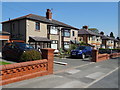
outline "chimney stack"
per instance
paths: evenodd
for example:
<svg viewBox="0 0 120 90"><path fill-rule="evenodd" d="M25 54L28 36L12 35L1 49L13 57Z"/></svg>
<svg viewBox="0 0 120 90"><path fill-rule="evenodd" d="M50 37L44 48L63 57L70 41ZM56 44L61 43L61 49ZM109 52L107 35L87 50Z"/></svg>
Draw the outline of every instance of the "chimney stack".
<svg viewBox="0 0 120 90"><path fill-rule="evenodd" d="M88 26L83 26L83 30L84 29L88 30Z"/></svg>
<svg viewBox="0 0 120 90"><path fill-rule="evenodd" d="M50 9L47 9L46 16L47 19L52 20L52 13Z"/></svg>

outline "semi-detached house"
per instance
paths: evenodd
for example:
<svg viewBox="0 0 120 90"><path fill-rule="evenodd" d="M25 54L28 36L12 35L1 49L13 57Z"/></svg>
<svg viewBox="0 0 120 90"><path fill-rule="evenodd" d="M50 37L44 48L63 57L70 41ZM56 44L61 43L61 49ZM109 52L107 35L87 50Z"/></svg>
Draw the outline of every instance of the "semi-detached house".
<svg viewBox="0 0 120 90"><path fill-rule="evenodd" d="M47 9L46 16L46 17L41 16L32 14L27 15L17 18L2 22L2 30L10 33L10 39L19 39L23 40L27 43L29 43L35 47L36 48L45 48L50 47L54 49L58 49L61 48L65 49L69 48L70 41L72 41L77 40L78 34L78 30L80 30L76 28L61 22L56 20L52 19L52 13L50 9Z"/></svg>
<svg viewBox="0 0 120 90"><path fill-rule="evenodd" d="M108 36L102 35L102 48L106 48L115 49L119 48L119 40L116 39Z"/></svg>
<svg viewBox="0 0 120 90"><path fill-rule="evenodd" d="M97 49L101 48L102 40L101 35L102 37L102 35L95 33L89 30L88 31L88 26L83 26L83 28L78 31L78 41L83 42L90 45L91 46L95 47Z"/></svg>

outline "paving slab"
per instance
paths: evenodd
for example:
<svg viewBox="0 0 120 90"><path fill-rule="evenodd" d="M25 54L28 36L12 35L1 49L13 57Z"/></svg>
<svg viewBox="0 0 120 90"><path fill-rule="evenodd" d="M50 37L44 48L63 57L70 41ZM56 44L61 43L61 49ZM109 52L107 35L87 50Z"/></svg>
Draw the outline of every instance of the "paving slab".
<svg viewBox="0 0 120 90"><path fill-rule="evenodd" d="M80 72L80 70L74 69L66 71L66 73L73 74Z"/></svg>
<svg viewBox="0 0 120 90"><path fill-rule="evenodd" d="M106 74L101 72L100 72L97 72L90 74L84 77L95 79L96 79Z"/></svg>
<svg viewBox="0 0 120 90"><path fill-rule="evenodd" d="M59 87L53 87L56 88L82 88L87 85L86 84L86 83L79 81L75 80L70 82L57 86Z"/></svg>

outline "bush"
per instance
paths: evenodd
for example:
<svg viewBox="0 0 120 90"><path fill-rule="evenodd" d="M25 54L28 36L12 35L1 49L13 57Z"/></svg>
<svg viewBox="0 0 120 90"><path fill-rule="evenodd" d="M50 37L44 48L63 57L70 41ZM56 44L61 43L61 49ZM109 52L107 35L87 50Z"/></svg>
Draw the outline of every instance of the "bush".
<svg viewBox="0 0 120 90"><path fill-rule="evenodd" d="M77 45L75 44L71 44L70 47L66 52L66 54L70 54L71 52L71 50L73 50L77 48Z"/></svg>
<svg viewBox="0 0 120 90"><path fill-rule="evenodd" d="M42 59L41 53L37 51L33 50L29 50L31 51L27 51L23 52L23 53L20 58L20 62L31 61L38 60Z"/></svg>

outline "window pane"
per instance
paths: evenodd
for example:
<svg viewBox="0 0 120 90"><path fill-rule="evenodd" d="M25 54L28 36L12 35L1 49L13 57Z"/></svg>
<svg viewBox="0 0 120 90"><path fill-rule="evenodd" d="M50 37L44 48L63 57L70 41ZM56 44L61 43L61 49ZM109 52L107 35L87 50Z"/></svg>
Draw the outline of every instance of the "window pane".
<svg viewBox="0 0 120 90"><path fill-rule="evenodd" d="M72 36L74 36L74 31L72 31Z"/></svg>
<svg viewBox="0 0 120 90"><path fill-rule="evenodd" d="M38 22L36 22L36 30L40 30L40 23Z"/></svg>
<svg viewBox="0 0 120 90"><path fill-rule="evenodd" d="M63 30L63 35L69 37L70 35L70 30Z"/></svg>
<svg viewBox="0 0 120 90"><path fill-rule="evenodd" d="M56 27L52 26L51 25L50 34L58 34L58 31Z"/></svg>
<svg viewBox="0 0 120 90"><path fill-rule="evenodd" d="M53 49L57 49L57 44L51 44L51 48Z"/></svg>

